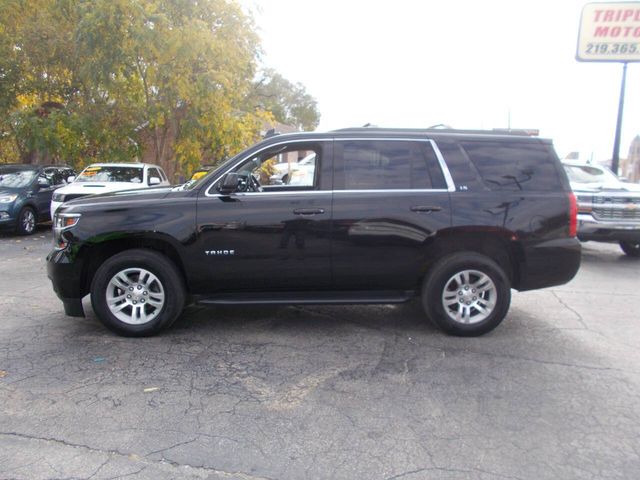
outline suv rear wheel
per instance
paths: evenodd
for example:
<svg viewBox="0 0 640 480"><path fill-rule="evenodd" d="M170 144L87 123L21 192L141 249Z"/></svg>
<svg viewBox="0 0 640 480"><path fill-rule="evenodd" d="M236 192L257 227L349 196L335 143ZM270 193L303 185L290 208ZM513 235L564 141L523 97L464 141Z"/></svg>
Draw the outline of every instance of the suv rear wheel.
<svg viewBox="0 0 640 480"><path fill-rule="evenodd" d="M126 336L146 336L155 334L172 324L182 311L185 301L185 290L180 273L172 262L162 255L153 251L141 249L135 249L120 253L106 260L97 271L91 284L91 298L93 309L104 324L113 331Z"/></svg>
<svg viewBox="0 0 640 480"><path fill-rule="evenodd" d="M626 255L633 257L640 257L640 242L621 241L620 246Z"/></svg>
<svg viewBox="0 0 640 480"><path fill-rule="evenodd" d="M495 262L486 256L471 252L460 252L444 257L432 267L423 285L422 294L423 306L428 316L436 325L449 334L461 336L477 336L489 332L499 325L507 314L510 303L510 283L502 268Z"/></svg>

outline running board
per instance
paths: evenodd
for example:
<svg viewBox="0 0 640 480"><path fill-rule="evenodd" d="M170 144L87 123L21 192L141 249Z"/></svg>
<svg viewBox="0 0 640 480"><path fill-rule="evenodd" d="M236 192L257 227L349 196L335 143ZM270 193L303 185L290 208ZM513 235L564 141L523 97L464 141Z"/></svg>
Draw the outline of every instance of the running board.
<svg viewBox="0 0 640 480"><path fill-rule="evenodd" d="M218 294L202 297L195 303L206 305L285 305L289 304L310 305L328 304L333 305L356 304L387 304L407 302L416 295L414 291L322 291L318 292L263 292L259 293L241 292Z"/></svg>

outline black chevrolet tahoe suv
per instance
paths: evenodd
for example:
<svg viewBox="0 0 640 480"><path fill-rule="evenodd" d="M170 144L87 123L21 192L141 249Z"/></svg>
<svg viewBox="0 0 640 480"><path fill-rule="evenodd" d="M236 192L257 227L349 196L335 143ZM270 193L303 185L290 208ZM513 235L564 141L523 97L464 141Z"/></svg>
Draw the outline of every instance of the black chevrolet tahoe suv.
<svg viewBox="0 0 640 480"><path fill-rule="evenodd" d="M479 335L494 329L508 313L512 288L522 291L564 284L573 278L580 264L580 246L576 236L576 203L565 174L550 141L528 136L477 131L358 128L322 133L301 133L272 136L245 150L199 180L180 187L148 189L95 196L65 203L58 211L54 222L54 248L48 257L48 275L69 316L83 316L82 298L90 293L93 310L105 325L121 335L141 336L154 334L172 324L187 304L308 304L397 303L420 297L427 317L448 333L465 336Z"/></svg>

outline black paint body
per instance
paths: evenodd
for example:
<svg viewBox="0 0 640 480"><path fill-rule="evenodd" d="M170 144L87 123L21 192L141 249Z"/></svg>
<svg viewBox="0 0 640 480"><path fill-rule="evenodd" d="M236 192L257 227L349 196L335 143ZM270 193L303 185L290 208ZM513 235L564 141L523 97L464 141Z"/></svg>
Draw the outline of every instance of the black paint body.
<svg viewBox="0 0 640 480"><path fill-rule="evenodd" d="M460 250L482 252L497 261L509 275L513 288L525 290L567 283L577 273L580 260L580 243L569 235L569 184L550 143L537 138L460 131L351 129L323 134L309 133L275 136L254 145L202 179L189 190L159 188L95 196L65 203L58 212L82 214L77 226L62 233L67 246L53 251L48 258L48 273L68 312L74 312L79 300L89 292L93 273L104 259L127 248L147 247L163 252L176 263L183 274L188 293L196 300L231 292L378 292L400 291L417 292L430 266L442 256ZM337 174L342 160L337 145L354 138L361 140L402 139L419 142L431 141L438 149L451 177L445 186L441 171L432 190L344 191ZM216 187L222 176L241 160L271 146L291 142L312 142L322 146L315 187L306 191L218 194ZM540 148L550 157L544 168L528 165L519 179L504 174L506 186L496 187L480 174L465 153L462 142L470 142L467 150L516 141L514 149ZM537 181L542 190L527 186Z"/></svg>

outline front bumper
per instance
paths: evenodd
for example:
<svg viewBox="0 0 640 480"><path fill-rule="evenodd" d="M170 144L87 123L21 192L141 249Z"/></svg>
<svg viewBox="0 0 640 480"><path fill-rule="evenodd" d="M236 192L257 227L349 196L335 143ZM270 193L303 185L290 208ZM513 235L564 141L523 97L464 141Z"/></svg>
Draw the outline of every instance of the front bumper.
<svg viewBox="0 0 640 480"><path fill-rule="evenodd" d="M600 241L609 241L613 242L622 241L640 241L640 222L608 221L596 220L590 213L578 214L578 239L585 241L589 240Z"/></svg>
<svg viewBox="0 0 640 480"><path fill-rule="evenodd" d="M4 203L0 204L0 229L4 230L7 229L15 229L17 225L17 220L18 216L21 206L21 204L17 201L14 203Z"/></svg>
<svg viewBox="0 0 640 480"><path fill-rule="evenodd" d="M73 261L67 250L53 250L47 257L47 276L51 280L53 288L58 297L62 300L66 314L70 316L84 316L82 304L82 297L86 294L83 290L82 267L81 262Z"/></svg>
<svg viewBox="0 0 640 480"><path fill-rule="evenodd" d="M2 230L15 229L17 225L17 221L15 217L9 216L3 217L5 218L0 217L0 230Z"/></svg>

